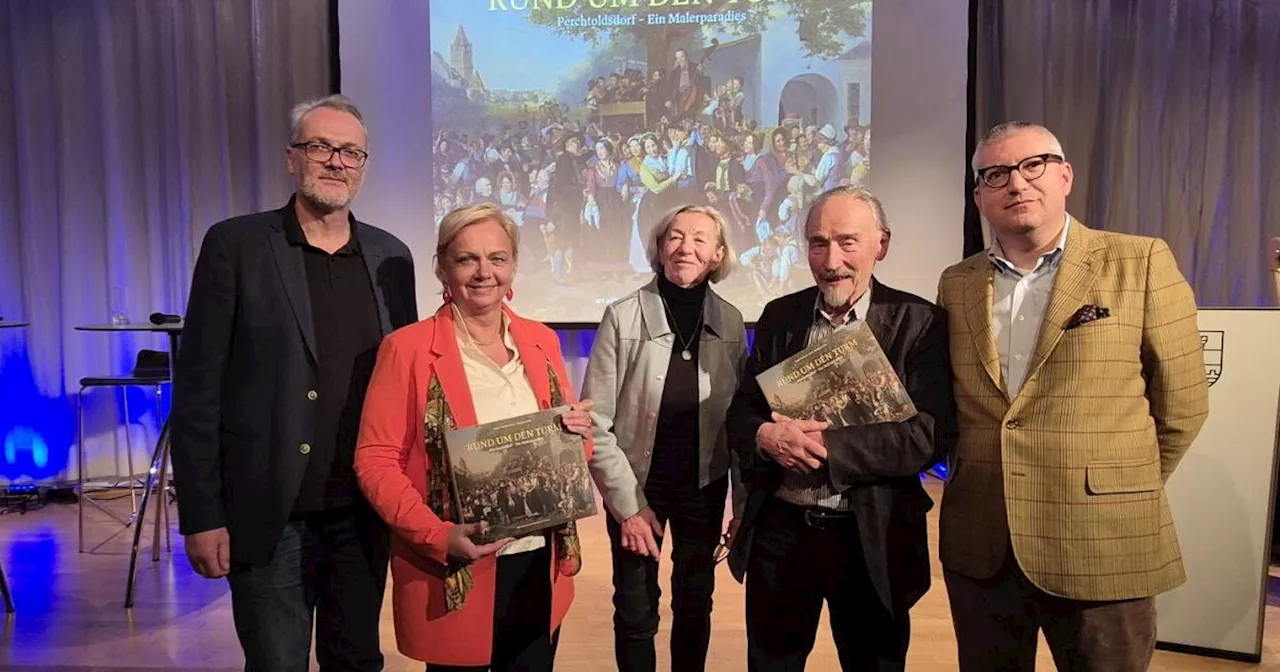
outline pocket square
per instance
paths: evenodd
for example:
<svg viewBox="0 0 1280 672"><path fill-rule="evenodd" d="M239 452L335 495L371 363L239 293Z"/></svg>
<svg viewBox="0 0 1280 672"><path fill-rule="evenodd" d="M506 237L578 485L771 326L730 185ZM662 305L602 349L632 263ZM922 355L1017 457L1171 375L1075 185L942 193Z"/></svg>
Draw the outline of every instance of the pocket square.
<svg viewBox="0 0 1280 672"><path fill-rule="evenodd" d="M1069 330L1099 319L1109 317L1110 313L1108 308L1095 305L1085 305L1075 312L1064 327L1065 330Z"/></svg>

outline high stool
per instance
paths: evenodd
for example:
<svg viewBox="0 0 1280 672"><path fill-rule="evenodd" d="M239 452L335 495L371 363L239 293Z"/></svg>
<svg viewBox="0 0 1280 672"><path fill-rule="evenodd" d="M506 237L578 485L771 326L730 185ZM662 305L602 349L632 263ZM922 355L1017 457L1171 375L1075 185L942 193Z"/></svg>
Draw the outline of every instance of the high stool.
<svg viewBox="0 0 1280 672"><path fill-rule="evenodd" d="M128 481L132 510L129 520L122 519L85 492L85 457L83 395L86 390L95 387L113 387L119 389L137 386L156 388L157 425L160 420L162 386L170 382L169 353L145 349L139 351L132 371L127 375L80 378L80 392L77 396L77 413L79 428L77 478L77 493L79 552L85 553L84 534L84 503L87 502L121 523L123 527L97 546L101 546L133 523L138 513L136 474L134 470L131 434L129 430L129 411L127 390L122 394L125 419ZM105 489L115 489L120 487L118 481Z"/></svg>

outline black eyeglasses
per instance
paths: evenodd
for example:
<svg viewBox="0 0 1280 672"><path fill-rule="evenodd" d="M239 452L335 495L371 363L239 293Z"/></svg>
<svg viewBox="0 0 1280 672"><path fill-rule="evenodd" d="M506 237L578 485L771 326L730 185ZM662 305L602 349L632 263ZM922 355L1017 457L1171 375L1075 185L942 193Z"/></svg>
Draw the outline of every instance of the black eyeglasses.
<svg viewBox="0 0 1280 672"><path fill-rule="evenodd" d="M994 165L985 167L977 171L978 178L989 188L994 189L1002 188L1007 185L1014 170L1018 171L1025 180L1030 181L1037 179L1043 175L1049 163L1054 162L1060 163L1064 162L1064 157L1051 153L1047 153L1029 157L1014 165Z"/></svg>
<svg viewBox="0 0 1280 672"><path fill-rule="evenodd" d="M722 534L720 537L720 542L715 548L713 556L715 565L724 561L729 557L730 551L730 537L726 534Z"/></svg>
<svg viewBox="0 0 1280 672"><path fill-rule="evenodd" d="M339 155L341 163L346 167L355 169L363 167L368 157L368 153L361 150L346 147L342 148L335 148L323 142L314 141L303 143L297 143L290 145L292 148L304 150L304 154L309 160L319 163L329 163L335 152Z"/></svg>

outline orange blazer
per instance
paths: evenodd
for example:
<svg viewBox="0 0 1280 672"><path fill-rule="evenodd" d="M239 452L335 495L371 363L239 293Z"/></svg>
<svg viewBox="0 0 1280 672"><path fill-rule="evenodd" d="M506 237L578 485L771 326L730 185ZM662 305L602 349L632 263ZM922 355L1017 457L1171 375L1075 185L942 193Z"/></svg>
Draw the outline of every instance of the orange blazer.
<svg viewBox="0 0 1280 672"><path fill-rule="evenodd" d="M456 338L455 323L449 304L443 305L432 318L396 330L382 342L365 401L354 466L363 493L392 530L393 612L398 648L406 656L436 665L477 666L491 663L497 559L493 554L469 565L460 606L448 607L459 598L457 582L447 585L447 538L453 524L431 507L433 497L448 519L453 505L440 506L440 497L430 489L432 465L426 446L425 422L429 389L438 383L456 428L477 425L473 403ZM564 404L575 401L556 334L543 324L516 316L507 309L511 334L540 408L553 407L551 371L557 377ZM573 599L572 569L564 567L561 535L551 534L552 631L562 622Z"/></svg>

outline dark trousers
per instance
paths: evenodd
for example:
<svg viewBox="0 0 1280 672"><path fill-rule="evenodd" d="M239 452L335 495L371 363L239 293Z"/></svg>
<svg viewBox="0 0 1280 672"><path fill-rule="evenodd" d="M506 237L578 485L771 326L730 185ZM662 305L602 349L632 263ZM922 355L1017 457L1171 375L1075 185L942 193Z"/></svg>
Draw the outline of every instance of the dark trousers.
<svg viewBox="0 0 1280 672"><path fill-rule="evenodd" d="M698 489L695 482L682 485L650 481L646 483L645 496L658 521L665 526L669 520L673 540L671 666L672 672L701 671L705 666L711 631L712 597L715 579L715 549L721 535L728 484L727 476ZM659 623L658 563L656 559L640 556L621 547L621 525L609 516L607 524L612 550L614 595L615 656L619 672L647 672L657 669L654 639Z"/></svg>
<svg viewBox="0 0 1280 672"><path fill-rule="evenodd" d="M552 670L558 642L559 629L549 633L552 604L552 592L550 579L551 563L551 548L545 547L537 550L498 557L494 611L494 636L492 657L490 666L454 666L426 665L427 672L536 672ZM441 646L449 645L442 641Z"/></svg>
<svg viewBox="0 0 1280 672"><path fill-rule="evenodd" d="M806 509L774 499L764 504L754 529L746 576L746 612L748 647L748 669L754 672L802 671L815 640L824 599L828 605L833 638L843 670L904 670L909 638L909 615L892 615L878 595L866 569L855 515L846 513L841 519L822 522L806 514Z"/></svg>
<svg viewBox="0 0 1280 672"><path fill-rule="evenodd" d="M379 639L379 622L389 560L389 533L383 521L364 503L341 510L319 513L286 524L269 565L260 567L236 566L229 575L235 627L246 658L246 672L305 672L309 667L310 649L314 622L317 660L321 670L382 670L383 662Z"/></svg>
<svg viewBox="0 0 1280 672"><path fill-rule="evenodd" d="M1009 549L1004 567L994 576L980 581L945 570L944 575L957 639L960 669L964 671L1001 672L1034 671L1038 631L1042 630L1058 669L1067 672L1135 672L1147 670L1152 659L1156 637L1156 614L1154 598L1107 602L1078 601L1049 595L1030 583Z"/></svg>

